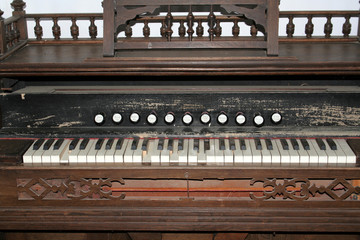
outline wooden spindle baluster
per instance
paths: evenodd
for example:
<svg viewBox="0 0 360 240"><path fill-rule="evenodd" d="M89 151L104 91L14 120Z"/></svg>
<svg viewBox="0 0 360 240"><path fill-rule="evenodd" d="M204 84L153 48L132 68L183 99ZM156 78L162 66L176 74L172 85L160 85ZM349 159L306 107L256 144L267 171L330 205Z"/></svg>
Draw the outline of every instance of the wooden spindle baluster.
<svg viewBox="0 0 360 240"><path fill-rule="evenodd" d="M37 17L35 19L36 26L35 24L34 31L37 41L38 39L38 41L42 40L43 33L43 29L41 25L40 24L40 19L41 18Z"/></svg>
<svg viewBox="0 0 360 240"><path fill-rule="evenodd" d="M125 30L125 34L126 38L131 38L133 34L133 32L129 22L128 22Z"/></svg>
<svg viewBox="0 0 360 240"><path fill-rule="evenodd" d="M97 30L97 26L95 24L95 17L90 17L90 23L89 30L89 34L92 40L96 39L98 33Z"/></svg>
<svg viewBox="0 0 360 240"><path fill-rule="evenodd" d="M287 35L288 38L292 38L295 30L295 26L293 22L293 18L294 18L293 16L289 16L289 21L286 27L286 31Z"/></svg>
<svg viewBox="0 0 360 240"><path fill-rule="evenodd" d="M220 37L222 33L222 28L220 24L220 20L217 20L216 23L216 27L215 25L214 32L216 37Z"/></svg>
<svg viewBox="0 0 360 240"><path fill-rule="evenodd" d="M187 19L188 30L187 30L189 41L192 41L193 36L194 32L193 28L194 22L194 16L192 12L192 8L190 4L190 9L188 14Z"/></svg>
<svg viewBox="0 0 360 240"><path fill-rule="evenodd" d="M2 16L4 12L0 9L0 54L4 54L6 51L6 45L7 47L6 40L6 31L4 23L4 18Z"/></svg>
<svg viewBox="0 0 360 240"><path fill-rule="evenodd" d="M13 45L12 40L12 34L11 36L12 31L11 27L12 27L10 23L8 26L7 24L6 39L8 40L6 40L8 44L8 45L10 49Z"/></svg>
<svg viewBox="0 0 360 240"><path fill-rule="evenodd" d="M327 22L325 24L324 28L325 38L330 38L331 36L331 34L333 30L333 23L332 25L331 20L332 16L330 15L328 16L327 17Z"/></svg>
<svg viewBox="0 0 360 240"><path fill-rule="evenodd" d="M72 27L71 25L70 29L73 40L77 40L79 35L79 28L76 23L77 19L74 17L71 18L72 23Z"/></svg>
<svg viewBox="0 0 360 240"><path fill-rule="evenodd" d="M160 29L160 33L163 38L167 37L166 36L166 27L165 20L162 20L162 25Z"/></svg>
<svg viewBox="0 0 360 240"><path fill-rule="evenodd" d="M179 35L181 38L185 37L186 31L185 25L184 24L184 20L180 20L180 25L178 31Z"/></svg>
<svg viewBox="0 0 360 240"><path fill-rule="evenodd" d="M197 37L202 37L204 33L204 27L202 25L202 20L198 20L198 26L196 28L196 33Z"/></svg>
<svg viewBox="0 0 360 240"><path fill-rule="evenodd" d="M19 23L15 22L13 23L14 39L14 40L16 43L20 41L20 31L19 31L17 26L18 24Z"/></svg>
<svg viewBox="0 0 360 240"><path fill-rule="evenodd" d="M16 43L16 34L15 25L13 22L11 25L11 41L13 44L14 46Z"/></svg>
<svg viewBox="0 0 360 240"><path fill-rule="evenodd" d="M234 20L234 24L232 28L232 34L234 37L238 37L240 33L240 28L238 24L238 20L236 20L238 19Z"/></svg>
<svg viewBox="0 0 360 240"><path fill-rule="evenodd" d="M56 40L60 40L61 33L61 29L59 25L58 24L58 19L57 17L53 17L53 20L54 24L52 28L53 35L55 39Z"/></svg>
<svg viewBox="0 0 360 240"><path fill-rule="evenodd" d="M305 26L305 33L307 38L311 38L314 30L314 24L312 22L312 17L310 14L308 17L308 21L306 25Z"/></svg>
<svg viewBox="0 0 360 240"><path fill-rule="evenodd" d="M171 41L171 39L173 32L172 28L173 22L173 17L171 13L171 8L169 4L168 8L168 12L165 19L167 28L166 29L166 36L168 41Z"/></svg>
<svg viewBox="0 0 360 240"><path fill-rule="evenodd" d="M257 37L258 31L258 30L255 24L253 24L250 29L250 33L253 38Z"/></svg>
<svg viewBox="0 0 360 240"><path fill-rule="evenodd" d="M150 29L148 25L148 21L146 20L145 19L143 30L143 35L146 39L147 38L150 36Z"/></svg>
<svg viewBox="0 0 360 240"><path fill-rule="evenodd" d="M342 33L344 34L344 38L349 38L349 36L351 32L351 28L352 26L350 22L350 17L351 16L347 15L345 17L345 23L343 24L343 28Z"/></svg>
<svg viewBox="0 0 360 240"><path fill-rule="evenodd" d="M211 4L211 10L208 16L208 23L209 27L208 31L210 40L211 41L213 40L215 31L214 29L216 18L215 14L213 12L213 7Z"/></svg>

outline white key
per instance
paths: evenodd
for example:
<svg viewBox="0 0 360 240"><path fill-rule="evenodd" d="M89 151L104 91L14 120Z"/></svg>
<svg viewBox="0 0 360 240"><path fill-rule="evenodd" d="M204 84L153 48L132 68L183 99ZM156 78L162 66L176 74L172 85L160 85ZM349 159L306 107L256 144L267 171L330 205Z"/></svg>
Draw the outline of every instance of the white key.
<svg viewBox="0 0 360 240"><path fill-rule="evenodd" d="M205 150L206 159L206 163L209 164L214 164L216 162L215 155L215 139L208 139L209 143L209 150Z"/></svg>
<svg viewBox="0 0 360 240"><path fill-rule="evenodd" d="M297 139L299 145L299 149L298 151L300 158L300 164L305 164L305 165L309 163L310 162L310 158L308 153L309 152L304 149L303 144L302 144L300 139Z"/></svg>
<svg viewBox="0 0 360 240"><path fill-rule="evenodd" d="M161 159L160 160L161 156L161 150L159 148L159 143L160 139L151 140L155 143L153 143L153 147L151 148L150 149L151 163L155 163L156 164L160 163Z"/></svg>
<svg viewBox="0 0 360 240"><path fill-rule="evenodd" d="M223 150L220 149L220 139L214 139L215 149L214 147L215 160L216 164L220 164L220 165L224 163L224 154Z"/></svg>
<svg viewBox="0 0 360 240"><path fill-rule="evenodd" d="M162 164L168 164L170 161L170 152L168 148L169 147L168 143L169 145L169 139L164 139L164 142L163 149L160 154L160 160Z"/></svg>
<svg viewBox="0 0 360 240"><path fill-rule="evenodd" d="M251 139L250 141L249 139L251 149L253 156L253 163L261 163L262 161L262 157L261 150L256 149L255 139Z"/></svg>
<svg viewBox="0 0 360 240"><path fill-rule="evenodd" d="M73 150L69 150L69 163L78 163L78 155L80 151L80 147L81 141L80 139L77 144Z"/></svg>
<svg viewBox="0 0 360 240"><path fill-rule="evenodd" d="M188 162L188 158L187 160L188 155L189 141L189 139L183 139L183 150L179 150L179 164L184 165L186 165Z"/></svg>
<svg viewBox="0 0 360 240"><path fill-rule="evenodd" d="M276 145L277 143L278 150L281 156L281 163L284 164L289 164L290 162L290 157L289 150L284 150L280 139L275 139Z"/></svg>
<svg viewBox="0 0 360 240"><path fill-rule="evenodd" d="M300 162L300 156L298 152L298 150L295 150L291 142L291 140L287 139L286 140L289 146L290 163L293 164L299 164ZM296 140L299 146L299 142L295 139L295 142Z"/></svg>
<svg viewBox="0 0 360 240"><path fill-rule="evenodd" d="M87 163L96 163L96 155L98 151L95 147L96 147L96 142L97 144L98 139L94 139L94 141L91 148L89 150L87 154Z"/></svg>
<svg viewBox="0 0 360 240"><path fill-rule="evenodd" d="M144 150L142 148L144 140L142 137L140 140L139 138L137 145L136 150L133 151L132 162L135 163L142 163L143 161L143 154Z"/></svg>
<svg viewBox="0 0 360 240"><path fill-rule="evenodd" d="M246 148L245 150L242 150L244 158L244 163L252 163L253 161L253 156L250 144L250 140L248 139L244 139L244 141ZM241 138L240 140L240 148L241 146Z"/></svg>
<svg viewBox="0 0 360 240"><path fill-rule="evenodd" d="M313 148L313 144L308 140L310 139L306 139L306 141L308 144L310 149L308 150L306 150L309 156L309 164L318 164L319 161L319 157L314 147Z"/></svg>
<svg viewBox="0 0 360 240"><path fill-rule="evenodd" d="M206 140L202 139L199 139L199 149L197 157L198 155L198 163L201 164L206 164L206 158L204 142Z"/></svg>
<svg viewBox="0 0 360 240"><path fill-rule="evenodd" d="M132 150L132 146L134 139L128 139L127 145L124 153L124 158L123 156L124 163L132 163L133 159L133 154L134 150Z"/></svg>
<svg viewBox="0 0 360 240"><path fill-rule="evenodd" d="M170 163L179 163L179 159L178 148L179 139L173 139L172 151L170 151Z"/></svg>
<svg viewBox="0 0 360 240"><path fill-rule="evenodd" d="M42 163L42 156L44 152L43 148L45 143L46 143L47 140L45 140L42 144L39 149L34 152L32 156L32 162L35 163Z"/></svg>
<svg viewBox="0 0 360 240"><path fill-rule="evenodd" d="M86 145L85 149L79 151L77 158L78 159L78 163L86 163L87 161L87 155L90 150L91 148L92 150L93 145L96 140L94 139L90 139L87 145Z"/></svg>
<svg viewBox="0 0 360 240"><path fill-rule="evenodd" d="M272 164L280 164L281 162L281 155L278 148L276 141L273 139L271 139L271 143L272 143L273 150L270 150L271 156L271 160Z"/></svg>
<svg viewBox="0 0 360 240"><path fill-rule="evenodd" d="M105 162L106 144L107 139L104 139L100 149L98 151L96 155L96 163L103 163Z"/></svg>
<svg viewBox="0 0 360 240"><path fill-rule="evenodd" d="M114 161L114 157L116 149L116 146L118 139L108 139L108 142L107 141L106 146L109 142L110 141L112 141L112 144L109 150L108 148L105 153L105 160L104 158L105 163L113 163Z"/></svg>
<svg viewBox="0 0 360 240"><path fill-rule="evenodd" d="M340 146L343 151L346 155L346 163L349 164L356 164L356 156L348 144L345 139L334 139L334 141L336 140L337 145Z"/></svg>
<svg viewBox="0 0 360 240"><path fill-rule="evenodd" d="M224 139L225 146L225 150L223 151L224 153L224 160L225 164L233 164L234 160L234 154L233 150L230 149L230 140L228 139Z"/></svg>
<svg viewBox="0 0 360 240"><path fill-rule="evenodd" d="M23 163L26 164L32 164L33 160L32 162L32 157L34 153L36 150L33 149L34 146L36 142L36 139L34 142L24 154L23 157Z"/></svg>
<svg viewBox="0 0 360 240"><path fill-rule="evenodd" d="M51 160L52 163L68 163L68 152L69 154L68 148L70 144L71 140L67 139L65 139L59 149L55 150L52 151Z"/></svg>
<svg viewBox="0 0 360 240"><path fill-rule="evenodd" d="M328 163L331 164L337 164L337 160L338 161L336 152L330 148L329 144L327 142L325 138L323 141L325 143L326 149L326 153L328 157Z"/></svg>
<svg viewBox="0 0 360 240"><path fill-rule="evenodd" d="M195 139L191 138L190 140L189 138L189 142L188 157L188 161L189 165L195 165L197 164L198 156L198 150L194 150L194 145ZM199 141L198 139L197 141Z"/></svg>
<svg viewBox="0 0 360 240"><path fill-rule="evenodd" d="M340 164L346 164L347 160L347 155L344 151L340 145L337 141L337 139L333 139L335 143L337 146L337 150L335 151L337 155L337 163Z"/></svg>
<svg viewBox="0 0 360 240"><path fill-rule="evenodd" d="M233 139L235 145L234 156L234 163L242 163L244 162L244 158L243 151L241 149L240 144L240 140L238 139Z"/></svg>
<svg viewBox="0 0 360 240"><path fill-rule="evenodd" d="M315 139L312 139L308 140L309 143L310 141L313 146L319 157L318 163L321 164L327 164L328 160L328 157L325 151L320 149Z"/></svg>
<svg viewBox="0 0 360 240"><path fill-rule="evenodd" d="M262 147L262 152L261 150L262 158L262 162L264 163L268 163L266 164L272 163L272 158L271 151L267 149L267 147L265 139L260 139L260 140Z"/></svg>
<svg viewBox="0 0 360 240"><path fill-rule="evenodd" d="M125 152L129 143L129 139L124 139L121 141L123 141L120 149L116 149L114 155L114 162L117 163L122 163L124 162L124 158ZM115 146L115 149L118 142L114 142Z"/></svg>

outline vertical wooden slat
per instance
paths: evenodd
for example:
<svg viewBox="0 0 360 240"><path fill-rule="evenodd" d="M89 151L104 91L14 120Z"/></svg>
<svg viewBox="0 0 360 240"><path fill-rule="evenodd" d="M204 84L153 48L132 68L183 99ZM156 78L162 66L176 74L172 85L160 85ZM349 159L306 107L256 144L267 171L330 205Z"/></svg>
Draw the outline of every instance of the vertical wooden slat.
<svg viewBox="0 0 360 240"><path fill-rule="evenodd" d="M279 0L268 0L267 22L267 55L277 56L279 51L278 42L278 35L279 15Z"/></svg>
<svg viewBox="0 0 360 240"><path fill-rule="evenodd" d="M103 48L103 56L106 57L110 57L114 56L114 50L115 38L114 34L115 26L115 5L114 0L104 0L103 2L104 14L103 18L104 24Z"/></svg>

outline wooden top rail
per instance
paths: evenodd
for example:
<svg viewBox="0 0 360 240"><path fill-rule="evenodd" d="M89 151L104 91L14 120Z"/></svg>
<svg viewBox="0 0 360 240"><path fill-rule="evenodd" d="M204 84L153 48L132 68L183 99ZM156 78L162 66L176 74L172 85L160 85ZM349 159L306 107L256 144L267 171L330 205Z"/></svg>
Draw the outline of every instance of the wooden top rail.
<svg viewBox="0 0 360 240"><path fill-rule="evenodd" d="M360 13L360 11L280 11L280 17L296 16L297 17L308 17L309 15L317 17L329 17L327 16L338 17L348 16L355 17L359 17Z"/></svg>
<svg viewBox="0 0 360 240"><path fill-rule="evenodd" d="M4 25L8 25L14 22L17 22L20 18L21 20L21 16L12 16L4 20Z"/></svg>
<svg viewBox="0 0 360 240"><path fill-rule="evenodd" d="M63 19L75 18L79 20L86 19L93 17L100 19L104 18L102 13L59 13L53 14L55 13L51 13L49 14L27 14L26 13L25 18L31 18L35 19L36 18L40 18L46 20L50 20L54 18Z"/></svg>

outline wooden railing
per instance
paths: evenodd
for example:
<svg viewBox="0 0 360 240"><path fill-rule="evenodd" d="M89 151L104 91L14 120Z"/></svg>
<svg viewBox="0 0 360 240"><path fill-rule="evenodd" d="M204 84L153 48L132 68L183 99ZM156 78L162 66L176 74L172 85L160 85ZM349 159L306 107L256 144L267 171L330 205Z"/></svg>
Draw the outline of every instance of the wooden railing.
<svg viewBox="0 0 360 240"><path fill-rule="evenodd" d="M48 14L26 14L24 10L26 4L21 0L14 0L11 4L14 9L12 16L6 19L2 18L3 13L0 9L0 59L29 42L34 43L62 43L67 42L74 43L93 42L100 43L98 29L95 20L99 26L103 18L103 13L86 13ZM286 30L286 36L281 36L279 41L359 41L360 37L360 11L282 11L280 14L280 19L287 19ZM223 25L231 23L232 27L229 38L235 38L244 36L253 37L257 37L259 31L254 24L247 22L250 26L250 30L241 29L240 23L247 20L242 17L230 15L217 15L216 20L213 24L213 34L207 34L209 16L194 16L192 27L188 25L189 16L186 14L182 16L173 16L173 21L178 26L170 31L177 32L179 38L200 38L206 35L217 37L224 36ZM152 37L151 34L156 33L161 37L166 37L165 27L166 16L143 16L131 21L130 21L120 37L125 41L129 41L134 38L147 38ZM88 28L89 35L84 38L79 37L79 28L78 21L89 21ZM333 18L340 18L344 19L341 31L343 35L333 35L334 29ZM71 21L71 28L65 31L70 31L71 38L66 38L62 37L63 30L59 24L59 21ZM42 25L42 21L52 21L51 29L44 29L51 31L53 36L45 41L43 36L45 32ZM27 31L27 22L32 22L36 25L33 30L35 38L28 38ZM142 24L142 36L133 36L133 26L137 23ZM314 25L314 19L326 19L324 26ZM319 36L314 36L314 29L319 27L323 28L323 35ZM306 23L302 26L295 25L296 19L305 19ZM354 29L351 23L354 18L359 22L358 29ZM151 28L151 23L158 23L162 27L154 29ZM295 34L297 28L304 28L300 35Z"/></svg>

